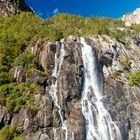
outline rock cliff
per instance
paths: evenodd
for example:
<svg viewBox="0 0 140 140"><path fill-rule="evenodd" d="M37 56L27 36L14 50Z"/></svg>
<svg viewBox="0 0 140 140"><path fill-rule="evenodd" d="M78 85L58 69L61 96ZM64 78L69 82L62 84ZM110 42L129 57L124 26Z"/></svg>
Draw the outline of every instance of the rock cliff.
<svg viewBox="0 0 140 140"><path fill-rule="evenodd" d="M133 24L140 24L140 8L137 8L134 12L124 15L123 14L122 20L125 21L125 25L127 26L131 26Z"/></svg>
<svg viewBox="0 0 140 140"><path fill-rule="evenodd" d="M5 16L6 16L18 14L21 12L19 11L24 11L33 12L31 8L26 4L24 0L0 0L0 11L4 17Z"/></svg>
<svg viewBox="0 0 140 140"><path fill-rule="evenodd" d="M30 56L25 57L24 53L15 61L10 63L15 63L6 74L10 74L10 76L12 83L1 85L0 90L0 140L8 140L15 139L14 136L22 136L21 139L28 140L85 140L92 139L97 140L98 136L103 140L131 140L140 140L140 66L140 34L132 35L133 32L127 36L118 39L105 35L95 35L91 37L68 36L58 41L48 41L40 38L33 47L26 47L25 42L21 46L23 50ZM27 11L32 12L31 8L25 4L24 0L0 0L0 7L2 15L6 16L18 14L22 11ZM139 8L132 14L123 16L122 20L126 21L126 26L140 23L139 14ZM24 62L31 61L34 57L32 55L36 57L32 64L27 66ZM44 22L41 22L40 29L48 25ZM99 133L98 129L106 131L105 135ZM100 91L101 93L101 97L95 94ZM107 125L102 129L99 125L100 121L102 126ZM116 32L116 29L112 27L112 31ZM88 50L85 55L86 48L91 50L91 52ZM16 41L11 38L7 41ZM102 115L100 120L96 117ZM94 78L88 73L91 72ZM21 58L20 63L16 63ZM2 67L3 71L7 68ZM51 30L53 31L57 34L56 30ZM30 41L30 37L26 39ZM91 61L91 65L87 64ZM85 69L86 65L89 69ZM84 89L87 85L88 89ZM86 58L89 61L85 61ZM88 82L87 79L91 79ZM91 133L88 135L87 132ZM125 32L125 27L123 29ZM92 138L87 138L89 136Z"/></svg>
<svg viewBox="0 0 140 140"><path fill-rule="evenodd" d="M34 91L35 95L33 99L33 103L37 106L37 109L22 108L17 112L7 112L5 107L1 104L0 115L0 126L2 127L7 124L10 124L15 127L19 129L24 135L26 140L52 140L57 138L59 140L64 140L66 137L66 130L62 126L62 122L59 110L59 106L63 112L62 115L63 119L67 122L67 134L68 140L85 140L85 129L84 118L82 114L81 107L81 103L83 83L83 64L81 51L82 45L79 37L69 36L63 40L64 48L65 52L62 64L60 61L61 59L61 50L62 42L58 41L54 43L50 42L47 43L41 40L40 39L32 49L32 53L37 55L39 64L43 67L45 71L49 71L49 75L50 87L47 91L45 95L41 92ZM104 86L103 90L104 94L103 102L106 108L111 115L113 120L121 131L122 137L123 140L138 140L140 136L139 117L140 113L140 106L139 104L140 100L139 96L140 88L136 86L131 87L128 83L129 83L129 76L127 79L126 73L132 73L139 70L140 68L139 62L140 58L140 49L138 44L139 36L135 36L131 38L127 38L130 46L127 46L117 40L104 35L105 36L98 36L90 38L86 38L86 42L95 50L101 75L103 76L103 80ZM37 78L41 79L41 75L34 71L29 78L26 72L22 67L18 67L11 70L17 82L25 81L28 79L32 79ZM58 98L58 107L55 103L50 93L51 87L55 81L57 81L56 94ZM57 78L53 74L53 69L54 71L56 56L58 59L57 63L62 65L56 66L56 70L60 72Z"/></svg>

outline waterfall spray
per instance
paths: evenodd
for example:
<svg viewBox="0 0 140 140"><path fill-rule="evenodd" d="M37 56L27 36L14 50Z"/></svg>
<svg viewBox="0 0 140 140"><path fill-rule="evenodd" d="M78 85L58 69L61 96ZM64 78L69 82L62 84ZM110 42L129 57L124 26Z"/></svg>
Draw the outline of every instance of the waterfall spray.
<svg viewBox="0 0 140 140"><path fill-rule="evenodd" d="M84 86L82 95L82 99L81 103L82 107L82 112L85 118L86 134L86 140L122 140L120 131L119 130L119 129L113 121L109 113L105 108L101 100L103 98L102 81L101 83L102 80L99 74L99 71L97 65L96 59L95 52L90 45L87 45L84 38L81 38L82 50L82 56L84 67Z"/></svg>

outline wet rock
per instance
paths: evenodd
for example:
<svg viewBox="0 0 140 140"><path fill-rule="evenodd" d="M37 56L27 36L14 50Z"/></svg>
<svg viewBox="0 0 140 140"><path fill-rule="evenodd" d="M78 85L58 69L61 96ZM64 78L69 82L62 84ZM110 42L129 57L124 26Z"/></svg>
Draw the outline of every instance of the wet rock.
<svg viewBox="0 0 140 140"><path fill-rule="evenodd" d="M128 127L128 119L131 113L130 108L131 103L130 99L130 95L129 92L127 92L125 88L123 83L115 80L111 78L110 78L106 79L106 81L104 87L105 85L105 91L104 91L106 95L110 97L110 101L111 105L110 104L110 109L108 109L112 117L113 121L117 121L119 123L117 123L120 129L121 129L122 137L124 139L128 139L129 128Z"/></svg>
<svg viewBox="0 0 140 140"><path fill-rule="evenodd" d="M80 55L81 57L81 49L78 43L72 43L74 42L67 43L67 42L63 45L65 45L65 54L61 70L61 72L60 76L58 80L58 93L62 93L60 95L63 100L64 103L65 101L69 96L79 98L80 96L80 90L81 80L82 80L80 75L82 72L82 61Z"/></svg>

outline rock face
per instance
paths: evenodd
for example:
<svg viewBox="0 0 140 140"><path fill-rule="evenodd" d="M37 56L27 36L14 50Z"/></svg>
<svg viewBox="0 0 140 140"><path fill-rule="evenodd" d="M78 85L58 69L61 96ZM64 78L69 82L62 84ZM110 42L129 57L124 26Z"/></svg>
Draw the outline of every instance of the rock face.
<svg viewBox="0 0 140 140"><path fill-rule="evenodd" d="M26 4L24 0L0 0L0 11L3 15L4 16L14 15L20 13L20 11L24 11L33 12L31 8L27 5Z"/></svg>
<svg viewBox="0 0 140 140"><path fill-rule="evenodd" d="M131 26L133 24L140 24L140 8L137 8L135 11L129 14L123 16L122 19L124 22L125 20L125 25L127 26Z"/></svg>
<svg viewBox="0 0 140 140"><path fill-rule="evenodd" d="M50 42L46 43L41 40L40 39L32 49L32 53L34 53L38 58L39 63L45 71L49 72L49 80L52 81L46 95L37 92L34 98L34 104L39 108L35 110L33 109L23 108L18 112L11 114L7 112L4 106L0 106L0 126L2 127L7 124L17 127L23 134L26 140L51 140L56 139L61 140L65 140L67 133L68 140L85 140L85 121L82 114L81 107L81 103L83 83L84 78L83 71L83 64L81 51L82 45L79 37L69 36L63 40L64 48L65 52L63 60L60 68L57 64L56 70L60 70L59 76L57 78L52 75L55 66L56 56L58 59L58 63L60 63L61 55L61 50L62 42L58 41L54 43ZM86 38L86 43L93 47L95 51L101 73L104 79L104 96L103 100L105 107L111 115L112 119L117 125L121 132L123 140L138 140L140 137L140 125L139 127L140 119L140 87L131 87L128 85L128 81L125 75L125 71L130 72L136 71L140 69L140 62L139 64L140 57L139 36L135 36L131 38L126 38L129 42L129 46L126 46L120 42L107 36L97 36L93 38ZM12 71L18 83L25 79L35 79L35 77L39 77L39 75L36 71L31 77L27 76L26 71L20 67L15 67ZM58 99L58 103L60 108L54 104L54 100L50 94L51 85L53 85L53 81L57 81L56 94ZM64 121L66 121L67 127L67 132L62 126L62 119L60 113L61 113Z"/></svg>

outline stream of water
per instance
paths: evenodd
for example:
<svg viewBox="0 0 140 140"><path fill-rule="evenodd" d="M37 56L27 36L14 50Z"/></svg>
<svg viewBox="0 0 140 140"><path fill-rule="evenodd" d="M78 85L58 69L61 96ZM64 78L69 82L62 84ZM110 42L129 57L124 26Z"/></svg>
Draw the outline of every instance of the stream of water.
<svg viewBox="0 0 140 140"><path fill-rule="evenodd" d="M54 76L56 80L54 80L56 81L52 80L52 84L50 90L50 94L55 105L58 109L59 115L60 115L61 123L62 126L61 127L65 132L65 140L67 140L68 134L67 124L66 120L64 120L62 109L58 101L57 90L57 83L58 83L57 81L60 75L61 69L62 66L65 53L63 40L61 41L61 45L57 44L56 43L57 47L61 47L60 50L59 60L58 57L58 52L56 52L55 56L55 60L54 69L52 75L53 78ZM57 140L57 136L55 136L57 132L55 131L57 130L54 130L54 134L55 138L53 138Z"/></svg>
<svg viewBox="0 0 140 140"><path fill-rule="evenodd" d="M81 105L82 105L82 112L85 119L86 133L86 140L122 140L120 131L116 124L113 122L111 117L109 113L105 108L102 102L103 97L103 92L102 88L103 88L102 84L102 80L99 73L98 65L96 59L95 52L91 46L86 43L84 38L81 38L82 50L82 56L84 67L84 85L83 89Z"/></svg>

